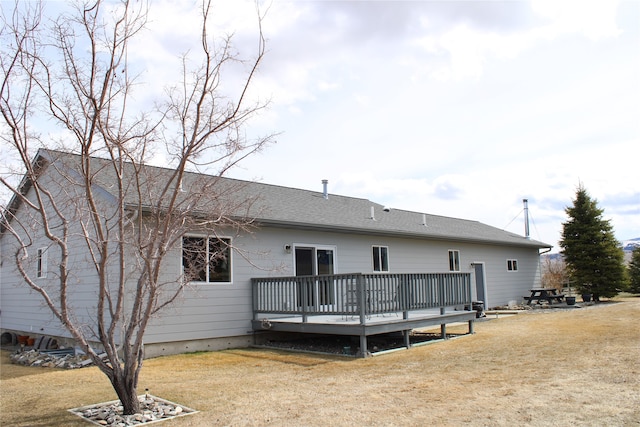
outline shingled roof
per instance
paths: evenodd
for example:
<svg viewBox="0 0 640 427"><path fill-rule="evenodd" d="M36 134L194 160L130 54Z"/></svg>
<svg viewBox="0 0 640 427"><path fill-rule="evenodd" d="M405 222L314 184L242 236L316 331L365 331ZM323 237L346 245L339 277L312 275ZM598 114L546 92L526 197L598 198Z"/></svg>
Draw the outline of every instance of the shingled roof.
<svg viewBox="0 0 640 427"><path fill-rule="evenodd" d="M383 205L365 199L331 194L327 197L321 192L240 180L196 173L188 173L182 182L186 191L197 182L206 182L215 187L220 195L219 203L233 199L252 201L244 205L238 204L238 215L249 216L262 226L270 226L404 237L433 240L441 240L539 248L551 248L551 245L531 239L475 221L434 215L397 209L385 209ZM100 171L92 182L106 193L113 194L113 170L108 167L100 167L101 161L107 166L107 161L93 157L94 164ZM79 156L56 151L42 150L38 155L72 169L79 167ZM150 166L144 166L148 175L155 178L150 183L158 179L170 179L173 169ZM193 207L194 212L207 213L207 206ZM153 187L149 187L142 193L153 194ZM129 202L136 205L139 200L132 198Z"/></svg>
<svg viewBox="0 0 640 427"><path fill-rule="evenodd" d="M542 248L550 248L551 245L540 242L475 221L460 219L398 209L386 209L383 205L364 199L330 194L325 200L324 193L264 184L252 183L252 190L260 194L260 200L266 207L259 219L263 224L337 231L428 239L512 245Z"/></svg>

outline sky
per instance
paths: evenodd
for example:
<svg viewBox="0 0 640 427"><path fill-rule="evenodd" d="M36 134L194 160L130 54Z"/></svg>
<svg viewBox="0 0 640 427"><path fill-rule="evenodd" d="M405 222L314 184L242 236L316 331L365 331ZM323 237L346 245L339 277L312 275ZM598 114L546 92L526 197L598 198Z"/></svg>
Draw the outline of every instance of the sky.
<svg viewBox="0 0 640 427"><path fill-rule="evenodd" d="M531 238L553 245L556 253L567 206L571 206L577 187L582 184L603 210L619 241L640 237L640 35L640 0L424 1L274 1L258 3L268 50L251 90L251 97L270 100L269 108L248 123L247 135L278 134L274 143L229 172L231 177L322 192L322 180L327 178L329 193L368 199L388 207L473 220L524 235L523 199L528 199ZM199 29L192 22L195 8L192 1L152 0L149 25L134 57L145 62L148 81L170 79L165 64L187 49ZM247 58L256 53L256 4L245 0L214 0L214 22L220 31L233 31L236 49Z"/></svg>
<svg viewBox="0 0 640 427"><path fill-rule="evenodd" d="M256 125L278 132L277 143L231 172L233 177L320 191L322 178L328 180L329 193L366 198L389 207L474 220L524 235L523 199L528 199L531 237L557 247L567 206L571 206L577 187L582 184L610 219L618 240L640 237L640 28L640 2L607 0L475 1L276 1L271 3L263 24L268 52L259 76L260 91L272 99L271 107ZM253 17L250 7L242 13Z"/></svg>

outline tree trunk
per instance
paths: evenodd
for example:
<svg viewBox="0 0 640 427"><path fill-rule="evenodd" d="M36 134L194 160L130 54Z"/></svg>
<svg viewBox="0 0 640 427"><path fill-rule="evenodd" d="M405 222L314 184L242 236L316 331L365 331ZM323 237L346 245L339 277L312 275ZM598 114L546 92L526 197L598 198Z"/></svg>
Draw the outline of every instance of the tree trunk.
<svg viewBox="0 0 640 427"><path fill-rule="evenodd" d="M123 415L132 415L140 412L140 403L137 396L137 388L134 383L126 380L126 374L122 372L122 375L114 377L112 381L113 388L114 388L123 407Z"/></svg>

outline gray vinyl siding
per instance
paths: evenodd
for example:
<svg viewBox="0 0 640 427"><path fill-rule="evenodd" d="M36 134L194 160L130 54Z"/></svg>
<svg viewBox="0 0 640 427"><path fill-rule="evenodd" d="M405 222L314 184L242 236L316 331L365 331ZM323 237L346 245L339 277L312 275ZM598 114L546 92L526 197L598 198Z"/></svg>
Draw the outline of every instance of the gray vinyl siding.
<svg viewBox="0 0 640 427"><path fill-rule="evenodd" d="M373 272L371 246L376 245L389 247L389 272L396 273L429 272L445 272L449 270L448 251L452 249L460 252L461 272L473 272L471 262L484 262L487 285L487 297L490 306L505 305L511 300L522 301L522 297L539 282L538 249L503 246L364 235L265 227L250 235L230 236L242 255L236 251L232 256L233 280L232 284L191 284L175 304L153 319L145 335L145 343L155 343L248 335L252 316L250 279L254 277L294 275L294 254L285 252L284 246L288 244L320 245L335 246L336 273ZM67 336L38 295L28 290L25 285L11 286L22 282L15 271L9 270L7 239L2 238L2 328L54 335ZM73 306L77 316L90 325L93 321L90 314L96 302L95 292L97 279L82 248L83 242L77 241L73 283ZM178 280L181 266L181 248L175 247L168 257L163 281L169 282ZM54 284L55 248L48 255L49 273L46 280ZM506 266L506 259L518 259L518 272L508 272Z"/></svg>
<svg viewBox="0 0 640 427"><path fill-rule="evenodd" d="M0 237L2 264L0 275L1 290L0 303L0 321L3 329L22 331L30 333L66 337L71 336L54 315L41 295L29 287L17 270L14 259L16 244L13 236L4 232ZM95 313L97 298L98 278L85 242L81 236L82 232L77 215L83 209L75 209L73 202L67 201L60 196L58 200L61 209L68 220L71 228L68 246L70 257L68 261L68 270L70 274L68 280L68 291L69 311L76 324L85 326L88 330L97 330ZM37 285L49 291L54 304L58 304L60 249L45 237L43 230L38 230L33 234L34 242L28 249L29 257L27 270ZM47 247L47 278L36 278L36 260L37 248ZM54 189L61 188L57 183L65 184L65 179L55 172L55 168L47 168L46 173L40 178L40 182ZM15 215L23 221L27 219L27 211L22 204ZM33 200L33 190L26 195ZM85 200L81 197L74 200ZM55 232L55 224L51 224ZM53 211L49 206L48 211Z"/></svg>
<svg viewBox="0 0 640 427"><path fill-rule="evenodd" d="M176 302L155 317L146 331L145 343L157 343L251 335L252 304L250 278L255 277L294 275L294 253L283 250L285 245L319 245L335 247L335 272L340 273L373 273L372 246L385 246L389 250L389 273L428 273L449 271L448 250L459 250L461 271L475 274L471 262L484 262L489 307L506 304L512 300L521 301L530 288L539 285L538 249L550 246L476 222L399 210L383 211L381 206L364 199L332 195L327 199L315 192L262 184L221 180L218 185L230 186L240 198L258 196L254 205L257 224L263 224L251 234L226 233L236 248L232 255L232 283L190 284ZM5 233L0 236L0 325L5 329L68 337L37 293L29 289L15 270L12 247L12 236ZM76 320L90 327L94 325L98 278L83 239L77 236L70 244L74 257L70 260L71 280L70 286L71 304ZM39 180L61 195L81 189L68 183L79 174L71 170L77 159L57 165L69 175L63 177L49 166ZM167 256L161 281L170 287L176 286L181 274L182 255L179 243ZM104 176L96 177L95 189L103 198L105 209L112 209L108 168L102 168ZM57 283L55 274L57 250L50 248L47 279L37 279L39 284L55 287ZM38 248L50 245L40 234L29 251L34 261ZM508 272L506 266L506 259L518 259L518 272ZM87 209L75 209L70 199L65 207L70 215ZM28 220L22 206L16 213L22 222ZM204 178L198 174L187 174L187 181ZM135 290L135 273L128 287ZM375 210L376 220L369 218L372 206ZM135 256L127 257L133 269ZM29 268L35 277L35 263ZM158 169L159 176L170 172ZM72 224L80 231L75 217ZM112 270L112 277L118 277L117 270Z"/></svg>
<svg viewBox="0 0 640 427"><path fill-rule="evenodd" d="M1 238L2 252L1 285L1 318L2 328L6 329L60 336L70 336L55 317L40 294L30 288L19 273L15 265L14 258L16 243L12 235L4 233ZM37 285L47 290L53 290L52 295L55 303L54 291L59 285L57 267L59 263L60 252L56 246L52 246L50 241L44 237L42 233L37 233L34 237L33 245L28 248L28 257L26 261L26 270ZM84 323L90 322L90 318L84 315L86 304L91 300L87 285L88 281L87 276L89 272L84 256L78 256L70 265L76 264L78 268L72 268L74 276L70 277L71 284L70 289L71 309L77 312L77 318ZM47 247L47 271L46 278L36 278L36 271L37 249ZM20 207L18 214L23 217L24 208ZM91 305L96 305L94 300Z"/></svg>
<svg viewBox="0 0 640 427"><path fill-rule="evenodd" d="M398 273L433 272L449 272L448 250L460 250L461 271L473 273L471 262L484 262L488 297L490 306L504 305L513 300L520 302L529 289L535 285L539 272L538 249L400 238L264 227L252 234L233 237L233 242L244 255L233 254L233 284L193 284L186 291L175 307L169 309L148 328L145 338L146 343L154 343L249 335L252 313L250 279L256 277L294 275L294 252L288 253L284 250L284 245L317 245L336 246L335 267L337 273L373 272L371 245L387 246L389 250L389 272ZM173 260L167 266L173 276L180 267L181 253L177 247L169 259ZM518 259L518 272L507 272L506 259Z"/></svg>
<svg viewBox="0 0 640 427"><path fill-rule="evenodd" d="M0 318L0 323L3 330L11 330L52 334L55 332L61 332L59 326L49 309L45 307L44 302L35 292L31 292L16 271L7 267L8 266L6 254L7 246L4 238L2 241L2 264L1 271Z"/></svg>
<svg viewBox="0 0 640 427"><path fill-rule="evenodd" d="M250 278L256 276L250 273L252 268L249 262L237 251L232 254L232 283L192 283L187 286L175 304L165 310L151 322L145 334L145 343L156 343L204 339L246 335L250 329L250 321L252 317ZM181 272L182 255L181 246L177 245L167 255L164 274L162 280L166 282L178 280ZM232 238L232 244L238 245L241 250L245 250L242 237L221 233L221 234Z"/></svg>

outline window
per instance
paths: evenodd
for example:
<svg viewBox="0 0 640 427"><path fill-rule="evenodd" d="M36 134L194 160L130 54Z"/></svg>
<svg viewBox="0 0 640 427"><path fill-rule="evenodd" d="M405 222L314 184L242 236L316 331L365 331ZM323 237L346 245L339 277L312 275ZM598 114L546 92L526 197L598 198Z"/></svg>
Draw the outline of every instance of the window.
<svg viewBox="0 0 640 427"><path fill-rule="evenodd" d="M450 250L448 251L449 255L449 270L452 271L460 271L460 255L458 250Z"/></svg>
<svg viewBox="0 0 640 427"><path fill-rule="evenodd" d="M39 248L37 251L37 271L36 278L46 278L47 274L47 253L46 248Z"/></svg>
<svg viewBox="0 0 640 427"><path fill-rule="evenodd" d="M373 246L373 270L377 272L389 272L388 247L382 246Z"/></svg>
<svg viewBox="0 0 640 427"><path fill-rule="evenodd" d="M508 259L507 262L507 270L510 271L517 271L518 269L518 263L516 259Z"/></svg>
<svg viewBox="0 0 640 427"><path fill-rule="evenodd" d="M183 273L188 281L211 283L231 283L231 239L225 238L194 237L190 236L183 238Z"/></svg>

